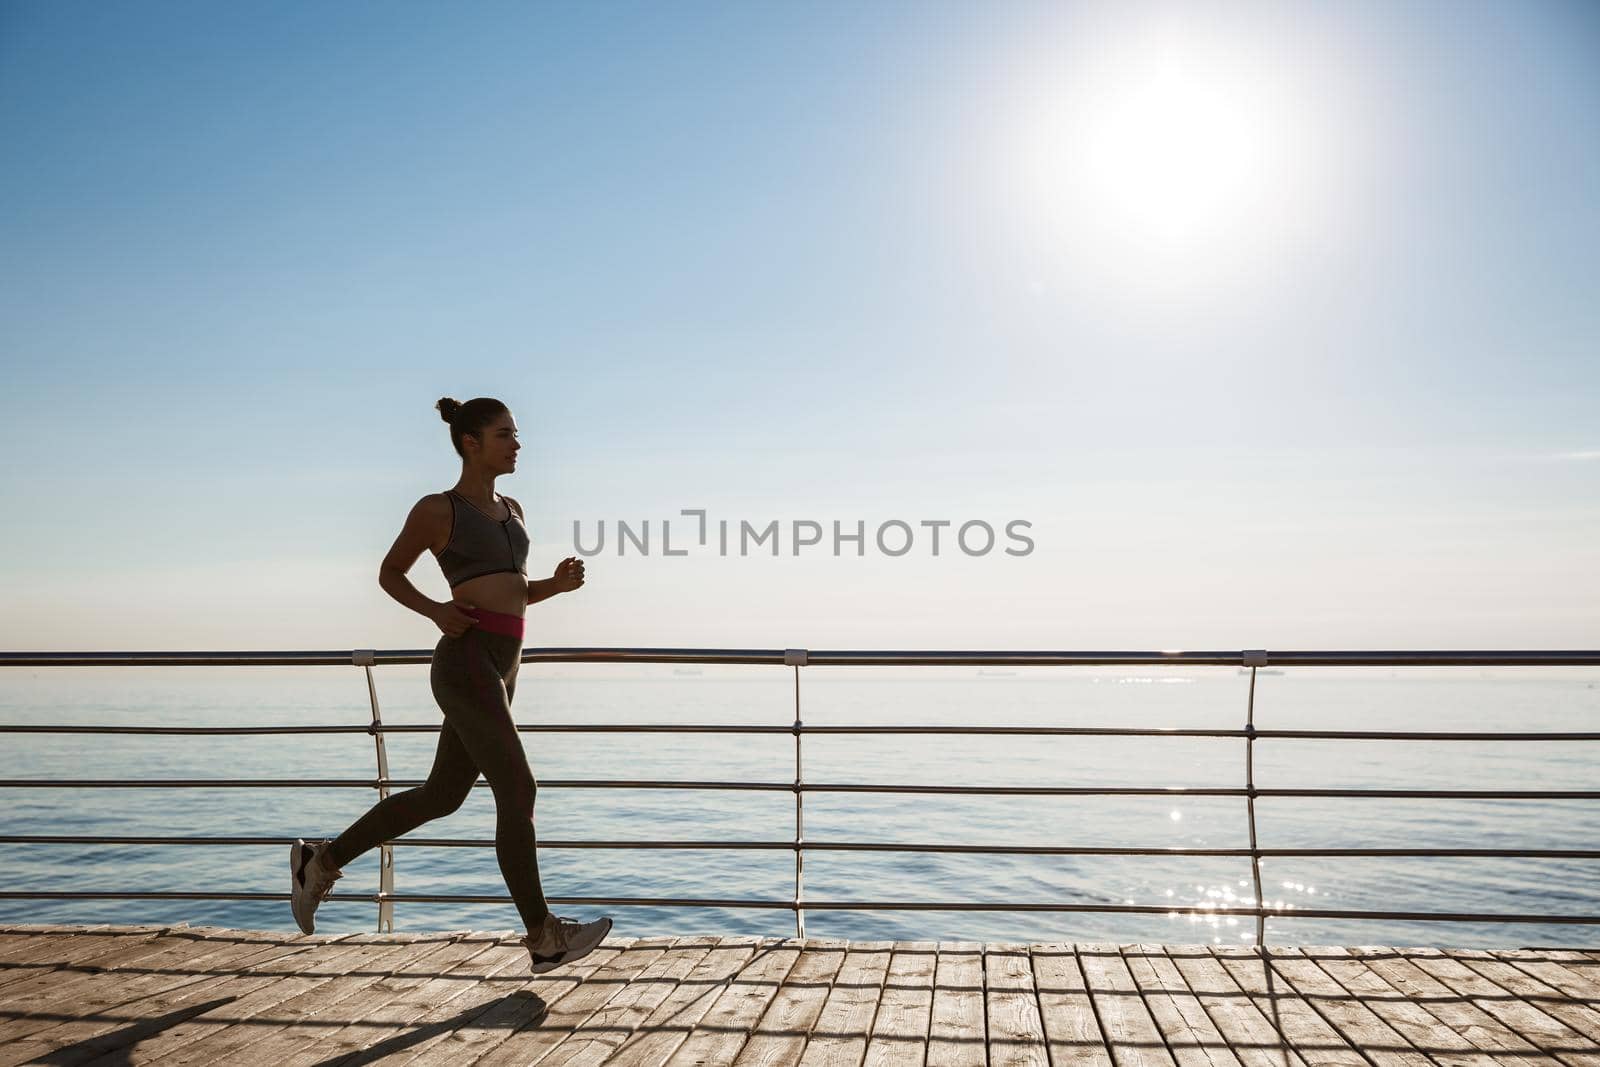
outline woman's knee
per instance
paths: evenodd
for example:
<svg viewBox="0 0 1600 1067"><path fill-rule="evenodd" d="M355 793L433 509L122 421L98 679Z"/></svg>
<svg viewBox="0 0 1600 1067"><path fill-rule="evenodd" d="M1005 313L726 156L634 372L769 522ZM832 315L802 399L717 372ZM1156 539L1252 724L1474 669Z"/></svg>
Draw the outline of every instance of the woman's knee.
<svg viewBox="0 0 1600 1067"><path fill-rule="evenodd" d="M504 812L532 819L534 811L537 789L537 783L531 773L520 773L507 776L493 785L497 808Z"/></svg>
<svg viewBox="0 0 1600 1067"><path fill-rule="evenodd" d="M435 818L446 816L458 810L470 793L470 785L465 789L448 786L424 784L419 790L426 802L426 807L430 817Z"/></svg>

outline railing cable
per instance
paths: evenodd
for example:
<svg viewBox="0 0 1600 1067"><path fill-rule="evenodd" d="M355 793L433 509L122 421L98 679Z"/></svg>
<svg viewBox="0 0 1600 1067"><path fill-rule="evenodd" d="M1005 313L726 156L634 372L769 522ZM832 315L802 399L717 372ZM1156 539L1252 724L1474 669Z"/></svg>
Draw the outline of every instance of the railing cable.
<svg viewBox="0 0 1600 1067"><path fill-rule="evenodd" d="M796 803L792 841L551 840L540 845L548 848L792 850L795 858L794 890L790 900L596 897L551 898L552 904L789 909L795 912L797 936L805 937L805 910L926 910L1112 913L1255 917L1257 948L1266 953L1265 924L1267 915L1466 922L1600 924L1600 916L1314 909L1265 902L1261 870L1263 856L1600 858L1598 849L1460 849L1260 848L1257 798L1441 798L1503 801L1600 799L1600 790L1561 790L1258 788L1254 778L1254 743L1261 739L1332 740L1597 741L1600 732L1316 730L1257 730L1253 716L1257 669L1268 664L1268 652L958 652L707 649L525 648L521 662L783 664L793 670L794 718L791 726L736 724L537 723L518 726L524 732L793 734L794 774L792 782L584 779L543 781L543 788L792 791ZM1250 672L1244 729L1172 729L1125 727L862 725L806 726L802 716L800 666L1037 665L1041 666L1140 665L1241 666ZM1244 797L1249 848L1076 847L1061 845L806 841L803 800L807 792L1015 796ZM812 900L805 897L804 854L807 850L1039 855L1249 856L1256 895L1250 907L1201 905L1183 909L1152 905L1077 902ZM1245 740L1245 781L1242 787L1005 786L805 781L802 742L806 733L871 735L1156 736ZM363 667L372 715L368 726L155 727L0 723L0 733L261 734L369 732L375 739L375 779L0 779L0 788L374 787L382 801L392 789L422 783L390 776L384 734L439 731L437 724L383 724L372 666L430 662L431 651L332 652L0 652L0 666L269 665L352 664ZM1273 652L1274 666L1600 666L1600 650L1514 651ZM344 899L377 902L379 932L393 932L393 906L397 901L503 903L509 896L395 892L393 846L492 847L492 840L411 838L380 844L380 881L377 893L340 893ZM0 891L0 899L284 900L288 894L238 892ZM285 838L0 834L0 843L187 844L279 844Z"/></svg>

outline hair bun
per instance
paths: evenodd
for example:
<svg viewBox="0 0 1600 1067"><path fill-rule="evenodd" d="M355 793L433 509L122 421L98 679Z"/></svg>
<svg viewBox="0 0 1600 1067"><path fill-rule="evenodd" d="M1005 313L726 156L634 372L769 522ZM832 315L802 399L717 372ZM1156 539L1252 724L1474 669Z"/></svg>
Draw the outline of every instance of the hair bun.
<svg viewBox="0 0 1600 1067"><path fill-rule="evenodd" d="M461 406L460 402L450 397L443 397L435 404L436 408L441 414L444 421L451 422Z"/></svg>

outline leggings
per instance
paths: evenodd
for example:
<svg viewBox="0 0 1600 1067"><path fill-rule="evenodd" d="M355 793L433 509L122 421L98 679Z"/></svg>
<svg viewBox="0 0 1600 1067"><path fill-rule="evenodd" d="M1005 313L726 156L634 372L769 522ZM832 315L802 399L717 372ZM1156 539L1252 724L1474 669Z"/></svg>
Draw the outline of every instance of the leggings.
<svg viewBox="0 0 1600 1067"><path fill-rule="evenodd" d="M429 683L444 717L433 765L424 784L383 798L332 842L327 856L340 869L357 856L426 822L453 813L464 802L481 771L493 791L496 808L495 848L501 872L527 930L538 933L548 913L537 866L534 812L536 785L511 714L522 645L521 617L463 607L480 621L457 638L442 634L433 655Z"/></svg>

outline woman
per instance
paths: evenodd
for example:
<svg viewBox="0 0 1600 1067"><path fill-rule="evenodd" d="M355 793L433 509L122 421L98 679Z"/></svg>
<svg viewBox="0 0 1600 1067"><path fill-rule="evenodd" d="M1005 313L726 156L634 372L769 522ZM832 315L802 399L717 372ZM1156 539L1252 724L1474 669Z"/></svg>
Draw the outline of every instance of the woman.
<svg viewBox="0 0 1600 1067"><path fill-rule="evenodd" d="M301 931L312 933L314 912L346 864L369 849L459 808L482 771L493 792L496 808L495 846L500 869L528 932L524 938L535 974L547 971L592 952L612 927L610 917L582 923L552 915L546 903L538 874L533 817L536 785L511 714L523 638L525 606L583 586L585 564L575 556L562 560L551 578L529 582L524 571L529 541L520 504L493 491L496 477L514 472L519 446L515 421L501 401L478 397L463 404L445 397L435 405L450 428L452 442L464 465L454 489L422 498L412 509L402 530L380 566L379 585L402 605L431 619L443 631L432 658L429 684L445 716L434 761L424 785L385 797L335 839L297 840L291 850L292 910ZM451 602L437 603L420 593L404 575L425 548L433 551L451 588Z"/></svg>

